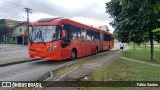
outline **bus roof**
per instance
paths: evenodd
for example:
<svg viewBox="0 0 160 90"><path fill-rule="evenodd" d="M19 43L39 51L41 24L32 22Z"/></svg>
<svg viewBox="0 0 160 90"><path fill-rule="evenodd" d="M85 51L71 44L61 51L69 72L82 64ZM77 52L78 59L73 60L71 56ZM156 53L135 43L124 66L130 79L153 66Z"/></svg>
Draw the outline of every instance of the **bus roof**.
<svg viewBox="0 0 160 90"><path fill-rule="evenodd" d="M50 25L62 25L64 23L68 23L79 27L84 28L91 30L97 31L100 32L101 30L98 29L84 24L82 24L78 22L68 19L61 17L57 17L59 18L43 18L35 22L30 23L27 25L32 26L37 26ZM106 31L103 31L106 35L107 34L113 35L112 34Z"/></svg>
<svg viewBox="0 0 160 90"><path fill-rule="evenodd" d="M37 26L50 25L59 25L62 18L43 18L35 22L34 22L27 24L30 26Z"/></svg>

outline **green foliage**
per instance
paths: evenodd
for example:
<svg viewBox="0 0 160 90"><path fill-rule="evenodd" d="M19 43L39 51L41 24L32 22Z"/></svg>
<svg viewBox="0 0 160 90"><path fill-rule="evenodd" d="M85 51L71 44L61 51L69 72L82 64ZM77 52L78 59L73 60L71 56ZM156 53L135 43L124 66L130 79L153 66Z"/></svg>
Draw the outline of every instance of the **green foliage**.
<svg viewBox="0 0 160 90"><path fill-rule="evenodd" d="M9 29L9 27L4 25L0 25L0 35L6 35L8 33Z"/></svg>
<svg viewBox="0 0 160 90"><path fill-rule="evenodd" d="M152 31L153 32L160 32L160 28L157 28Z"/></svg>
<svg viewBox="0 0 160 90"><path fill-rule="evenodd" d="M157 20L160 15L160 14L158 11L160 7L160 3L156 0L152 1L152 0L116 0L111 0L111 2L106 3L106 12L110 14L113 19L114 17L114 21L110 24L116 29L115 31L116 39L117 37L119 41L130 43L128 42L133 42L137 44L139 44L149 39L149 37L151 34L153 29L155 29L160 25ZM155 36L154 38L156 38Z"/></svg>
<svg viewBox="0 0 160 90"><path fill-rule="evenodd" d="M9 27L5 25L1 24L3 25L0 25L0 44L2 40L3 41L4 38L2 37L5 36L6 37L9 33Z"/></svg>
<svg viewBox="0 0 160 90"><path fill-rule="evenodd" d="M157 29L155 29L151 31L155 33L160 32L160 28L155 28ZM156 20L160 22L160 19L158 19Z"/></svg>
<svg viewBox="0 0 160 90"><path fill-rule="evenodd" d="M147 8L145 7L152 7L152 8L154 12L155 14L156 12L156 14L160 12L160 4L159 0L143 0L143 3L140 9L143 11ZM141 0L139 0L139 1L140 1Z"/></svg>
<svg viewBox="0 0 160 90"><path fill-rule="evenodd" d="M111 22L111 24L115 29L116 36L117 36L119 41L129 43L129 42L133 42L137 44L140 44L145 41L149 40L151 45L151 60L155 60L154 52L153 41L155 40L159 41L160 39L160 34L158 33L153 33L152 30L153 30L160 27L160 24L158 20L160 17L160 4L159 0L111 0L110 2L106 3L106 12L110 14L113 19L114 17L114 21Z"/></svg>
<svg viewBox="0 0 160 90"><path fill-rule="evenodd" d="M155 34L157 35L154 35L155 39L159 44L160 42L160 32L158 33Z"/></svg>

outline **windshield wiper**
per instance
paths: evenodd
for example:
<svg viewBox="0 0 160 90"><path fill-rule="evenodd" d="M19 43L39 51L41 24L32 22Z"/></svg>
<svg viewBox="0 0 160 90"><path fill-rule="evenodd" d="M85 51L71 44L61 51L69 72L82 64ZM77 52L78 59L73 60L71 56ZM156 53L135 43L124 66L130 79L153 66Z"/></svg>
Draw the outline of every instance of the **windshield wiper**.
<svg viewBox="0 0 160 90"><path fill-rule="evenodd" d="M42 41L46 47L46 44L42 35L42 31L41 29L40 35L42 39Z"/></svg>
<svg viewBox="0 0 160 90"><path fill-rule="evenodd" d="M32 44L33 43L40 32L40 28L39 31L38 31L33 39L32 41L31 39L31 46ZM32 35L33 37L33 34ZM32 40L32 37L31 38Z"/></svg>
<svg viewBox="0 0 160 90"><path fill-rule="evenodd" d="M46 47L46 42L45 44L44 39L42 35L42 30L40 28L39 31L38 31L33 39L34 40L31 40L31 44L34 42L38 35L41 37L42 41ZM32 34L31 38L32 38L33 34Z"/></svg>

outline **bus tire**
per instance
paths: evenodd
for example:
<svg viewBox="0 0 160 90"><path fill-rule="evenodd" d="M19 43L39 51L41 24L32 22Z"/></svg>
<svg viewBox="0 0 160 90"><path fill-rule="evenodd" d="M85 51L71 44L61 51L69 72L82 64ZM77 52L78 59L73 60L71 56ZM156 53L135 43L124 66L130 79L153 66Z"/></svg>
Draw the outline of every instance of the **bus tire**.
<svg viewBox="0 0 160 90"><path fill-rule="evenodd" d="M96 47L95 50L95 54L99 53L98 52L98 47Z"/></svg>
<svg viewBox="0 0 160 90"><path fill-rule="evenodd" d="M76 49L72 49L70 57L70 60L75 60L77 57L77 53Z"/></svg>

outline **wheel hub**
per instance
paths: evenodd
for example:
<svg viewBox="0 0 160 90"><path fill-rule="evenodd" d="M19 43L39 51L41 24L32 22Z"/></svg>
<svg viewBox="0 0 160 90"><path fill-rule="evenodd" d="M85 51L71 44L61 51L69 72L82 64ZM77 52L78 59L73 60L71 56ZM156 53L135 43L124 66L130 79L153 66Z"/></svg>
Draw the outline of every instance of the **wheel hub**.
<svg viewBox="0 0 160 90"><path fill-rule="evenodd" d="M75 54L76 53L72 52L72 57L75 58Z"/></svg>

